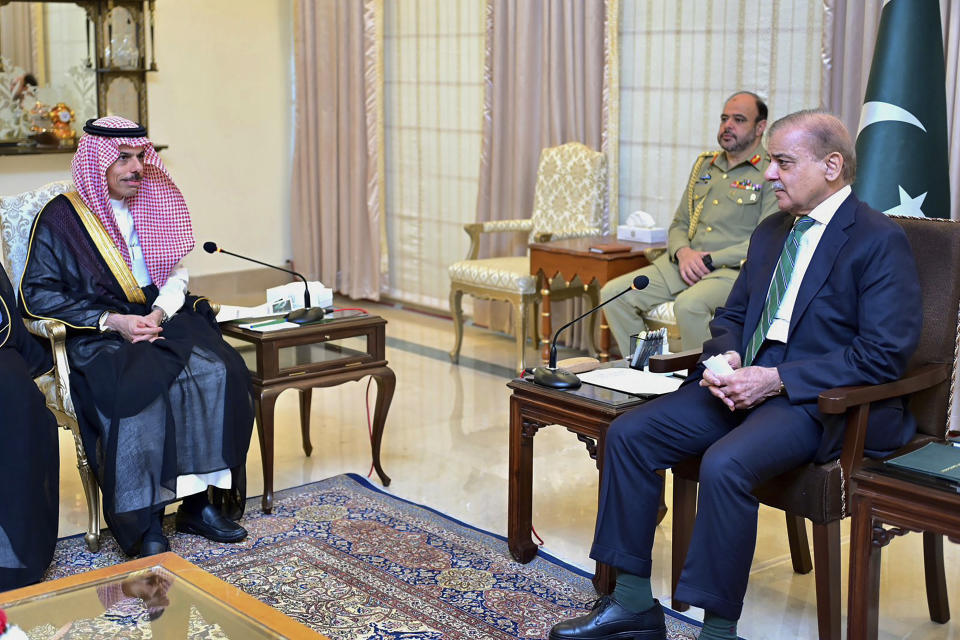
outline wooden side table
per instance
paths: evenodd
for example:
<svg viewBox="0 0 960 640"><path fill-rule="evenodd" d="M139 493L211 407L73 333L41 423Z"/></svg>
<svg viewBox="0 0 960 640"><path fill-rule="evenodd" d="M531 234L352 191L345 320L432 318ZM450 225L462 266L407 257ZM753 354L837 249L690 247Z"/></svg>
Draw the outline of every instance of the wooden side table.
<svg viewBox="0 0 960 640"><path fill-rule="evenodd" d="M262 507L264 513L271 513L273 498L274 415L276 399L285 389L299 390L300 417L303 449L308 457L312 451L309 429L312 388L329 387L371 376L378 383L371 442L373 465L384 486L389 486L391 480L381 468L380 451L385 422L396 384L394 372L388 367L385 357L385 319L375 316L361 315L354 317L340 318L334 317L322 323L263 333L228 324L222 325L223 335L254 345L254 351L240 351L251 373L255 395L257 425L263 465L264 487Z"/></svg>
<svg viewBox="0 0 960 640"><path fill-rule="evenodd" d="M532 500L533 440L539 430L550 425L560 425L575 434L583 442L590 457L595 460L602 477L605 436L610 424L616 417L646 401L644 398L586 384L576 390L557 390L533 384L532 378L517 378L506 385L513 390L510 399L508 494L508 544L512 557L522 563L530 562L537 554L538 548L532 539ZM598 562L593 582L599 593L610 593L614 587L615 576L609 566ZM658 520L662 520L666 512L665 504L661 504Z"/></svg>
<svg viewBox="0 0 960 640"><path fill-rule="evenodd" d="M531 274L537 277L541 295L541 356L544 362L548 362L552 329L549 282L559 275L568 282L577 277L587 286L595 285L599 288L612 279L650 264L644 252L648 249L661 249L666 247L665 243L651 244L620 241L611 236L582 237L542 243L529 244ZM611 253L598 253L590 251L590 246L610 242L620 242L634 247L629 252ZM608 326L604 320L601 324L600 343L600 360L607 361L610 344L610 334Z"/></svg>
<svg viewBox="0 0 960 640"><path fill-rule="evenodd" d="M868 464L852 474L850 556L847 633L848 640L876 639L878 635L879 596L881 549L897 536L913 531L923 531L923 554L928 605L931 621L945 623L950 618L942 551L943 535L960 537L960 495L957 488L917 474L908 474L891 469L878 462Z"/></svg>

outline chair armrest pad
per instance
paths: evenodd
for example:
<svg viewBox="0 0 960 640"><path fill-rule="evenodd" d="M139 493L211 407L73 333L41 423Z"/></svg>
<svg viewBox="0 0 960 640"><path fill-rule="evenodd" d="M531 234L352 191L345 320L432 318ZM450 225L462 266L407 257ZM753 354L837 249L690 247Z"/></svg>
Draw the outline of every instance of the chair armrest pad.
<svg viewBox="0 0 960 640"><path fill-rule="evenodd" d="M694 349L667 355L657 355L651 356L649 363L649 371L656 373L667 373L683 369L689 369L696 366L702 354L702 349Z"/></svg>
<svg viewBox="0 0 960 640"><path fill-rule="evenodd" d="M648 261L652 263L656 259L662 254L666 253L667 249L665 248L653 248L649 249L645 249L643 252Z"/></svg>
<svg viewBox="0 0 960 640"><path fill-rule="evenodd" d="M66 335L66 328L64 324L56 320L48 319L28 320L24 319L24 324L29 332L35 335L59 342L65 341Z"/></svg>
<svg viewBox="0 0 960 640"><path fill-rule="evenodd" d="M532 219L512 219L508 220L494 220L481 223L473 223L480 227L480 231L484 233L512 231L520 231L529 232L532 228ZM466 228L474 225L465 225Z"/></svg>
<svg viewBox="0 0 960 640"><path fill-rule="evenodd" d="M910 372L900 379L893 382L882 384L832 388L819 393L818 408L823 414L843 414L851 407L909 394L932 387L948 379L951 370L947 363L925 365Z"/></svg>

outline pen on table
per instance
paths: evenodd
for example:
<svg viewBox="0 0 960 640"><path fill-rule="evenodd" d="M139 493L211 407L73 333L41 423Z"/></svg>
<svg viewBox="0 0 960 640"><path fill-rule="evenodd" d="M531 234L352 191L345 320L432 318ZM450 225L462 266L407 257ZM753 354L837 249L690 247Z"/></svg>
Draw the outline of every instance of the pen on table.
<svg viewBox="0 0 960 640"><path fill-rule="evenodd" d="M253 329L265 326L283 323L287 321L283 318L274 319L249 325L249 328Z"/></svg>

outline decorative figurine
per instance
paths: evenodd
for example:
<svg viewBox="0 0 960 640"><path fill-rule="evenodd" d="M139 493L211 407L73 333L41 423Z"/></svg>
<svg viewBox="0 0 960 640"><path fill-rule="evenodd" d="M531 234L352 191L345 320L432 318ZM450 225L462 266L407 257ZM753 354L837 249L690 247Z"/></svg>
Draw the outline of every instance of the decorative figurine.
<svg viewBox="0 0 960 640"><path fill-rule="evenodd" d="M74 145L76 136L75 130L71 126L75 116L74 111L63 102L58 102L49 112L49 117L52 123L52 131L60 146L65 147Z"/></svg>

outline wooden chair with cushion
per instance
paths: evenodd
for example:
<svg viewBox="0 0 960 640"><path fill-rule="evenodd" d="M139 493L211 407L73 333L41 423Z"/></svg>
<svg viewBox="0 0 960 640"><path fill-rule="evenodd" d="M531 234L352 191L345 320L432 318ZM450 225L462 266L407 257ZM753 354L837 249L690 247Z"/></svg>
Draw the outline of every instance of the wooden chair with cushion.
<svg viewBox="0 0 960 640"><path fill-rule="evenodd" d="M48 407L55 416L58 424L73 434L77 457L77 463L88 507L88 525L84 540L91 552L98 551L100 542L99 497L98 488L84 450L70 390L69 377L69 367L65 343L67 330L62 323L54 320L24 321L29 331L50 341L55 366L52 372L35 379L38 385L44 393ZM47 184L35 190L15 195L0 197L0 236L2 240L0 258L11 282L17 291L26 260L28 244L33 220L46 203L59 194L75 190L72 181L67 180Z"/></svg>
<svg viewBox="0 0 960 640"><path fill-rule="evenodd" d="M598 235L601 231L606 185L606 167L604 155L576 142L543 149L540 157L532 216L528 219L501 220L468 224L463 227L472 240L467 258L448 267L451 282L450 301L456 336L450 356L454 363L458 362L463 336L463 316L461 301L464 293L483 299L507 301L512 305L517 344L516 349L517 371L522 370L524 347L527 331L527 314L540 300L536 276L530 273L530 255L478 258L481 235L496 232L527 232L530 243ZM594 307L600 302L597 287L568 286L550 288L551 298L557 300L588 294Z"/></svg>
<svg viewBox="0 0 960 640"><path fill-rule="evenodd" d="M839 639L841 626L840 549L840 520L848 515L847 482L862 462L870 403L887 398L909 395L909 405L918 423L917 435L900 453L932 441L944 441L949 425L949 408L956 376L955 348L958 343L958 310L960 306L960 224L948 220L896 217L908 236L918 265L923 303L923 329L920 343L903 378L889 384L831 389L820 393L818 405L822 414L846 416L846 433L839 459L825 464L807 464L762 484L754 491L761 503L785 511L794 571L807 574L811 566L804 519L813 523L815 574L819 635L821 639ZM699 459L690 459L674 467L673 503L672 589L675 590L690 541L695 516ZM930 616L933 621L945 622L948 617L941 535L924 533L924 559ZM652 358L650 369L663 372L695 367L701 352L691 351ZM674 600L671 607L682 612L689 606Z"/></svg>

